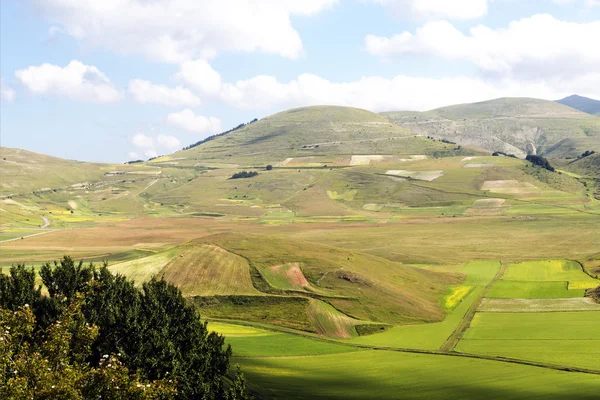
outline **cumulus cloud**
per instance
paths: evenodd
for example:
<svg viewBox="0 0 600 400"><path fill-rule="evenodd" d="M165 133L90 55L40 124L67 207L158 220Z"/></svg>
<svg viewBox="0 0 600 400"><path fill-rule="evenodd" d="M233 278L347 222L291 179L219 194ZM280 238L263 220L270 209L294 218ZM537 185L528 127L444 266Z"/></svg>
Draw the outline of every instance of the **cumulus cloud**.
<svg viewBox="0 0 600 400"><path fill-rule="evenodd" d="M364 0L370 3L380 4L389 8L397 15L404 18L419 19L440 19L467 20L481 17L487 14L488 8L488 0L391 0Z"/></svg>
<svg viewBox="0 0 600 400"><path fill-rule="evenodd" d="M154 140L152 137L144 135L143 133L136 133L132 139L131 141L134 146L141 149L150 149L154 147Z"/></svg>
<svg viewBox="0 0 600 400"><path fill-rule="evenodd" d="M187 84L203 93L210 94L217 94L221 89L221 77L219 73L213 69L207 61L201 59L199 60L189 61L181 64L179 72L174 77L187 83Z"/></svg>
<svg viewBox="0 0 600 400"><path fill-rule="evenodd" d="M589 50L597 47L597 41L600 36L600 21L581 23L561 21L547 14L541 14L512 22L507 28L493 29L482 25L472 28L467 36L446 21L438 21L429 23L418 29L415 33L405 32L391 37L367 36L364 41L364 49L371 54L385 58L389 58L407 55L432 56L452 60L464 60L472 63L485 73L518 78L538 79L540 76L569 78L575 75L594 73L600 70L600 52Z"/></svg>
<svg viewBox="0 0 600 400"><path fill-rule="evenodd" d="M106 75L100 71L97 67L86 65L79 61L73 60L67 66L62 67L46 63L39 66L32 66L15 72L16 79L34 94L45 94L68 98L76 100L103 103L117 102L123 97Z"/></svg>
<svg viewBox="0 0 600 400"><path fill-rule="evenodd" d="M181 143L179 139L175 136L165 135L162 134L157 136L157 144L161 147L170 150L174 150L180 147Z"/></svg>
<svg viewBox="0 0 600 400"><path fill-rule="evenodd" d="M298 33L291 24L291 17L313 15L336 4L339 0L202 0L113 0L109 2L93 0L31 0L37 9L52 22L62 25L70 36L94 46L101 47L124 54L142 54L154 60L176 63L199 58L210 58L221 52L229 51L242 52L261 52L295 59L302 53L302 42Z"/></svg>
<svg viewBox="0 0 600 400"><path fill-rule="evenodd" d="M128 152L128 159L131 160L136 160L140 159L140 155L136 152L131 151L133 152Z"/></svg>
<svg viewBox="0 0 600 400"><path fill-rule="evenodd" d="M131 138L131 142L136 149L136 151L132 151L127 154L130 159L136 159L140 158L140 153L149 158L156 157L159 153L161 154L173 151L180 147L180 140L175 136L160 134L155 137L147 135L141 132L138 132Z"/></svg>
<svg viewBox="0 0 600 400"><path fill-rule="evenodd" d="M188 106L195 106L201 103L200 99L189 90L180 86L173 88L159 84L154 84L148 81L139 79L134 79L129 82L128 90L136 102L141 103L155 103L173 107Z"/></svg>
<svg viewBox="0 0 600 400"><path fill-rule="evenodd" d="M552 78L525 81L509 77L492 79L481 77L471 77L465 76L441 78L429 78L403 75L399 75L389 79L377 76L367 76L354 81L342 82L333 82L313 74L303 74L292 80L285 82L278 81L275 77L262 75L232 83L222 83L220 93L213 95L214 99L238 108L273 112L293 107L323 104L359 107L374 111L399 110L426 110L447 105L487 100L500 97L534 97L553 100L575 93L595 98L600 98L600 73L572 77L572 79ZM189 109L177 114L181 120L195 121L193 114ZM198 125L205 126L205 119L201 119ZM170 123L175 119L172 113L169 117Z"/></svg>
<svg viewBox="0 0 600 400"><path fill-rule="evenodd" d="M16 94L15 90L10 87L6 84L2 78L0 78L0 99L4 100L8 102L12 102L15 98Z"/></svg>
<svg viewBox="0 0 600 400"><path fill-rule="evenodd" d="M221 131L221 120L215 117L207 117L199 115L195 115L193 111L189 109L185 109L180 112L168 114L167 121L172 124L190 132L205 134L213 134Z"/></svg>

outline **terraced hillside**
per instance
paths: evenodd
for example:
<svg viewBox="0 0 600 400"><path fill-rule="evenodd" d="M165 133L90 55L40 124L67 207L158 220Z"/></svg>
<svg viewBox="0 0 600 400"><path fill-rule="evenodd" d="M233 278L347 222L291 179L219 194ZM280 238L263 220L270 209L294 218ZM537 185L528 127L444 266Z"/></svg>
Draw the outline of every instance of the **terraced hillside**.
<svg viewBox="0 0 600 400"><path fill-rule="evenodd" d="M424 112L387 112L382 115L400 126L425 135L466 145L472 145L492 151L500 151L524 158L526 154L536 154L557 158L574 157L586 150L600 150L600 118L551 101L525 98L502 98L484 102L451 106Z"/></svg>

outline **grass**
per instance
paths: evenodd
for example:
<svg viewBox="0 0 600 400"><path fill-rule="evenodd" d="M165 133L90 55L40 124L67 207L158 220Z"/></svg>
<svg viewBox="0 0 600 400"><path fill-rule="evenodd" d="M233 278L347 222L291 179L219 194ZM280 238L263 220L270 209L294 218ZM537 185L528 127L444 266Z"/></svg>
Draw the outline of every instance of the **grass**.
<svg viewBox="0 0 600 400"><path fill-rule="evenodd" d="M539 313L477 313L469 329L464 334L463 338L467 340L487 339L520 340L558 340L562 339L577 340L599 340L597 333L600 326L600 315L593 311L583 312Z"/></svg>
<svg viewBox="0 0 600 400"><path fill-rule="evenodd" d="M247 261L241 257L231 253L217 246L209 245L197 245L189 248L166 265L161 271L164 278L179 287L185 296L243 295L256 295L261 294L254 287L251 280Z"/></svg>
<svg viewBox="0 0 600 400"><path fill-rule="evenodd" d="M114 273L118 273L124 275L133 280L139 285L149 280L154 276L160 277L160 273L164 266L168 264L172 260L183 252L186 248L181 246L148 256L128 261L109 265L109 269Z"/></svg>
<svg viewBox="0 0 600 400"><path fill-rule="evenodd" d="M332 354L361 351L362 350L354 347L311 339L295 335L275 332L251 327L215 322L209 322L208 326L209 330L218 332L226 337L226 343L231 345L233 349L233 355L237 357L279 357L300 356Z"/></svg>
<svg viewBox="0 0 600 400"><path fill-rule="evenodd" d="M588 286L581 288L591 288L600 284L600 280L596 280L583 273L581 266L577 262L565 260L550 260L548 261L529 261L510 265L503 277L504 280L527 281L558 281L577 282L580 286L589 281Z"/></svg>
<svg viewBox="0 0 600 400"><path fill-rule="evenodd" d="M467 352L549 362L566 365L599 369L598 360L600 353L600 339L597 333L600 329L600 311L581 311L579 312L525 313L477 313L470 326L457 347L457 351Z"/></svg>
<svg viewBox="0 0 600 400"><path fill-rule="evenodd" d="M583 297L585 290L581 289L577 290L568 290L568 282L551 281L526 281L500 280L494 286L487 295L488 298L493 298L508 299L512 298L529 299L540 299L563 298Z"/></svg>
<svg viewBox="0 0 600 400"><path fill-rule="evenodd" d="M235 358L234 362L239 363L252 388L265 399L362 399L366 398L391 399L432 399L436 398L453 399L477 398L496 399L572 399L575 394L578 399L596 399L600 384L598 376L563 372L533 367L482 360L444 356L399 353L390 351L362 351L353 353L305 357L261 358Z"/></svg>
<svg viewBox="0 0 600 400"><path fill-rule="evenodd" d="M309 317L315 326L318 333L324 335L331 337L345 338L349 338L353 336L357 336L357 332L355 326L359 324L360 322L340 312L327 303L315 299L311 299L308 309Z"/></svg>
<svg viewBox="0 0 600 400"><path fill-rule="evenodd" d="M570 298L548 299L495 299L485 298L478 310L482 312L553 312L576 311L600 311L600 304L594 302L589 298Z"/></svg>
<svg viewBox="0 0 600 400"><path fill-rule="evenodd" d="M281 265L277 265L266 268L261 268L261 274L273 288L284 290L303 290L310 285L306 279L299 264L297 263L288 263Z"/></svg>
<svg viewBox="0 0 600 400"><path fill-rule="evenodd" d="M435 323L392 327L385 332L363 337L358 337L350 340L354 343L379 346L389 346L401 348L409 348L435 350L439 349L453 332L474 302L478 299L486 285L493 279L500 267L500 263L496 261L474 261L466 264L461 271L468 275L464 283L475 288L452 310L448 313L443 321Z"/></svg>
<svg viewBox="0 0 600 400"><path fill-rule="evenodd" d="M328 300L339 311L356 319L387 323L399 323L433 321L440 321L444 314L438 300L446 291L446 285L458 283L459 278L451 274L415 268L356 251L344 251L330 247L278 238L253 235L233 234L223 234L204 238L196 242L217 245L247 259L257 268L262 271L277 265L297 263L302 266L302 272L314 291L334 296Z"/></svg>
<svg viewBox="0 0 600 400"><path fill-rule="evenodd" d="M241 320L278 326L316 333L317 331L307 312L309 304L309 299L301 297L271 296L199 296L190 298L190 302L196 306L201 316L207 318Z"/></svg>

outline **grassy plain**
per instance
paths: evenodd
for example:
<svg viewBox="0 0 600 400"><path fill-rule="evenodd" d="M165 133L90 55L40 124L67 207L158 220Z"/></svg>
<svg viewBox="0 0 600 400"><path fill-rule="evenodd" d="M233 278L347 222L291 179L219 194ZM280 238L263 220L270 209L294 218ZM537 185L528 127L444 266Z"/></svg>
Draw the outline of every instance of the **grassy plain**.
<svg viewBox="0 0 600 400"><path fill-rule="evenodd" d="M240 364L252 387L266 399L362 399L375 397L379 399L425 399L440 398L461 400L467 398L506 399L571 399L575 396L580 399L595 399L600 388L600 379L595 375L562 372L541 368L483 360L447 356L410 354L388 351L363 351L352 353L306 357L258 358L235 358L234 361Z"/></svg>
<svg viewBox="0 0 600 400"><path fill-rule="evenodd" d="M600 339L598 335L600 328L600 313L596 311L572 312L511 313L491 312L483 312L477 313L469 328L455 350L462 352L527 359L579 367L584 367L599 370L598 360L600 356Z"/></svg>

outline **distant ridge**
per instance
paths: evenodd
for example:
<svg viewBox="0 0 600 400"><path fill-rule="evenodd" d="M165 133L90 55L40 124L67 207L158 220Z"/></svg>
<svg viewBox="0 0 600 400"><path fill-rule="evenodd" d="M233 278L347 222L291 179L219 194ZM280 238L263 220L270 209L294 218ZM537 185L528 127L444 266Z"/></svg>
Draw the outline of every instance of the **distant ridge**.
<svg viewBox="0 0 600 400"><path fill-rule="evenodd" d="M409 112L405 111L385 112L380 115L399 125L414 132L439 139L444 139L463 145L477 146L492 152L503 152L523 158L528 154L540 155L552 158L574 158L589 150L600 151L600 118L557 102L530 98L501 98L482 102L449 106L425 112Z"/></svg>
<svg viewBox="0 0 600 400"><path fill-rule="evenodd" d="M572 95L556 101L556 102L576 109L590 114L600 116L600 101L577 95Z"/></svg>

